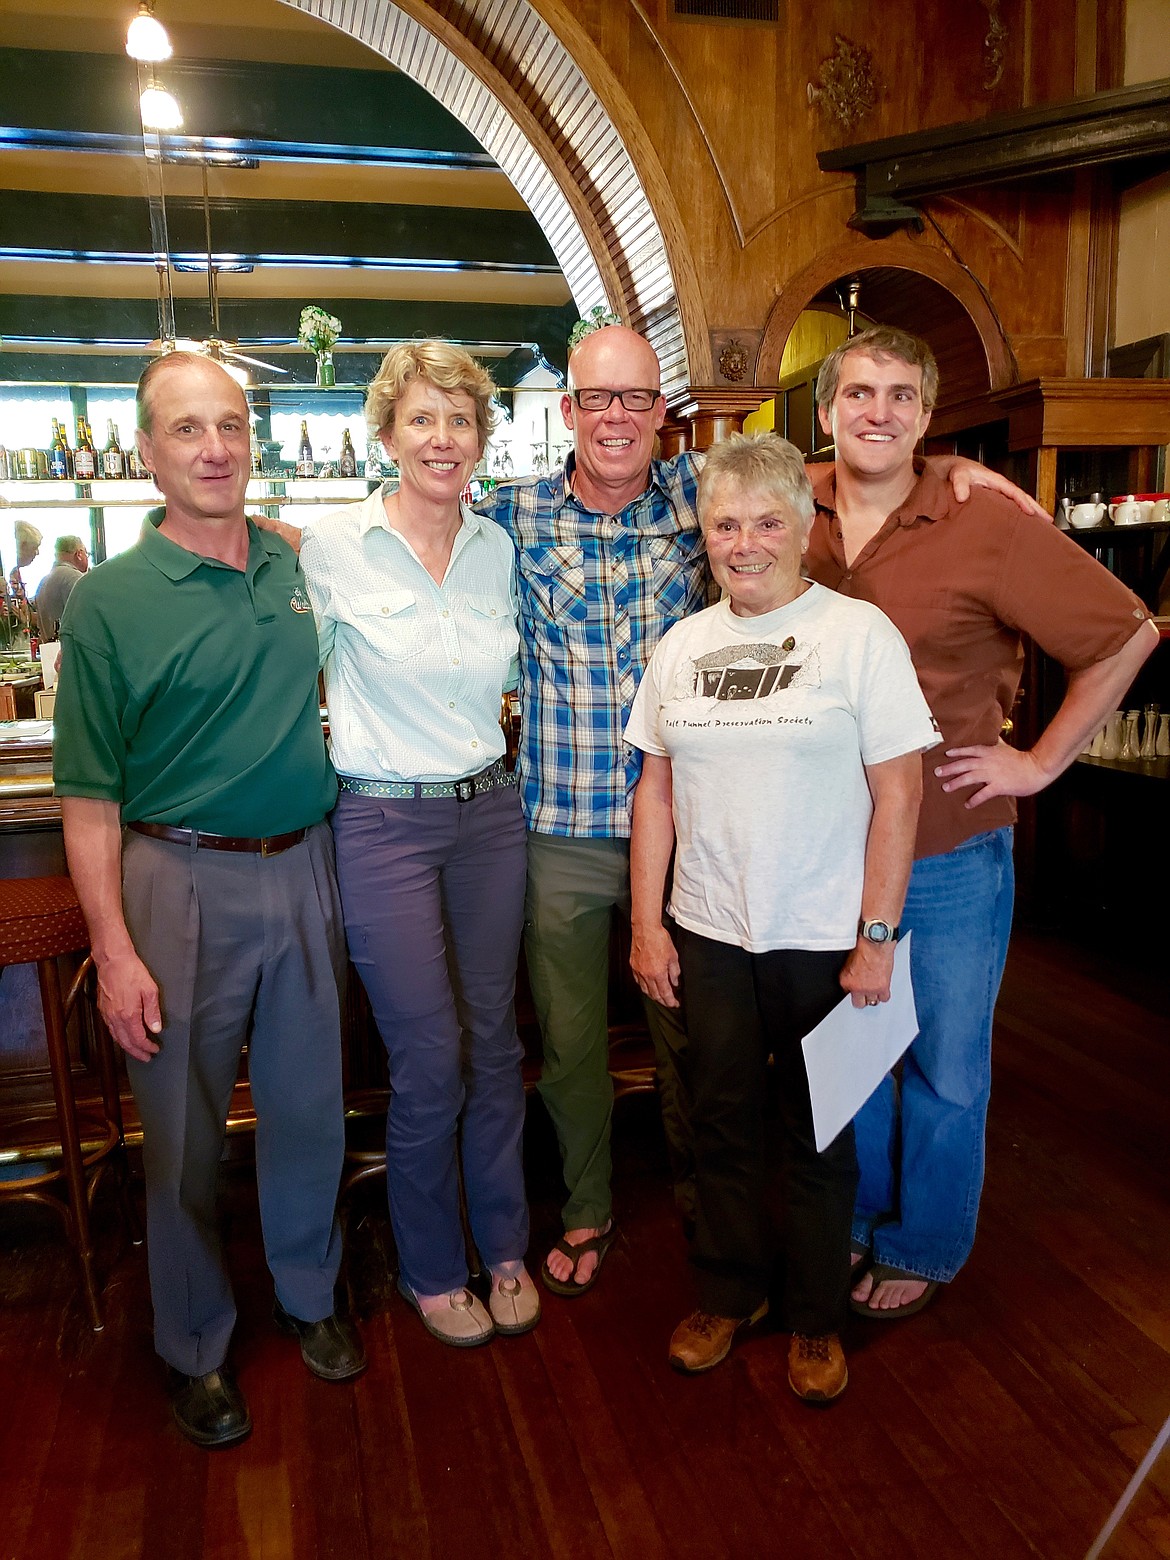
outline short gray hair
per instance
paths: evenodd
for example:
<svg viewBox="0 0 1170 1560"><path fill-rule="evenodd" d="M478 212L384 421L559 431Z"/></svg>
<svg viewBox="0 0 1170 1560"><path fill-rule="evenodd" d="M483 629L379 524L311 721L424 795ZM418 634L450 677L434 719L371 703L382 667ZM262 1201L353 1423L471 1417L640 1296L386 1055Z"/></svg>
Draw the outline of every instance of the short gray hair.
<svg viewBox="0 0 1170 1560"><path fill-rule="evenodd" d="M710 502L712 490L717 483L730 480L740 488L773 496L796 515L805 534L810 530L815 510L812 487L805 471L804 456L793 444L774 433L765 431L753 434L736 434L714 446L708 453L698 481L697 503L700 525L705 528L705 512Z"/></svg>
<svg viewBox="0 0 1170 1560"><path fill-rule="evenodd" d="M136 390L136 428L149 436L152 432L152 419L151 390L154 380L169 369L214 363L233 384L237 383L222 365L208 354L181 350L175 350L164 353L150 362L140 376ZM240 393L246 406L246 396L241 388Z"/></svg>
<svg viewBox="0 0 1170 1560"><path fill-rule="evenodd" d="M79 535L63 535L56 540L55 547L55 556L60 559L72 556L87 546Z"/></svg>

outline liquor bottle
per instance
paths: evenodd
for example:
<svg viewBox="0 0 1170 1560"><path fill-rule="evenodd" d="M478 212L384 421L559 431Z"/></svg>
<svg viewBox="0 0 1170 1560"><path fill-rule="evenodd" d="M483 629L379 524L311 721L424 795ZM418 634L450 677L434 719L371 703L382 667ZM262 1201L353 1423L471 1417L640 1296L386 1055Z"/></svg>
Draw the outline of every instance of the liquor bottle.
<svg viewBox="0 0 1170 1560"><path fill-rule="evenodd" d="M123 479L126 474L126 468L124 454L120 445L118 431L112 418L108 422L108 441L102 455L101 468L102 475L106 480Z"/></svg>
<svg viewBox="0 0 1170 1560"><path fill-rule="evenodd" d="M369 440L367 446L367 455L364 470L366 481L381 481L383 477L382 465L379 456L379 447L373 440Z"/></svg>
<svg viewBox="0 0 1170 1560"><path fill-rule="evenodd" d="M307 421L302 419L295 472L296 477L315 477L315 466L312 447L307 428Z"/></svg>
<svg viewBox="0 0 1170 1560"><path fill-rule="evenodd" d="M0 445L0 481L5 481L9 480L10 472L10 464L7 450L5 446Z"/></svg>
<svg viewBox="0 0 1170 1560"><path fill-rule="evenodd" d="M260 477L263 472L263 454L258 439L255 425L250 423L250 469L253 476Z"/></svg>
<svg viewBox="0 0 1170 1560"><path fill-rule="evenodd" d="M68 429L65 422L59 422L59 428L67 462L69 480L75 480L75 459L74 452L68 442Z"/></svg>
<svg viewBox="0 0 1170 1560"><path fill-rule="evenodd" d="M61 427L57 419L53 417L52 424L53 431L49 455L49 468L50 474L54 479L67 480L69 475L69 463Z"/></svg>
<svg viewBox="0 0 1170 1560"><path fill-rule="evenodd" d="M97 474L97 459L88 426L83 416L77 417L78 444L74 459L76 481L84 482L93 480Z"/></svg>
<svg viewBox="0 0 1170 1560"><path fill-rule="evenodd" d="M339 475L343 478L352 478L357 476L357 468L356 453L353 446L349 429L343 429L341 446L339 456Z"/></svg>

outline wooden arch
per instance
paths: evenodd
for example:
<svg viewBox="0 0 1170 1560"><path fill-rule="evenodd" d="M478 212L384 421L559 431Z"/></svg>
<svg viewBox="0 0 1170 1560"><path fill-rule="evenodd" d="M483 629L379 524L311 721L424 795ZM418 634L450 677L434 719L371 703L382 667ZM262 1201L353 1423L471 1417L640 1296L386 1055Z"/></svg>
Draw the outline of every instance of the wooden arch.
<svg viewBox="0 0 1170 1560"><path fill-rule="evenodd" d="M839 280L879 269L904 270L929 279L947 292L975 329L986 364L988 389L1001 389L1019 380L1016 361L989 299L972 275L938 248L900 234L878 241L858 235L819 255L787 283L773 305L766 322L757 363L756 384L763 387L776 384L784 348L797 319L822 290ZM889 320L913 331L912 319Z"/></svg>
<svg viewBox="0 0 1170 1560"><path fill-rule="evenodd" d="M639 119L604 60L562 0L542 0L541 11L523 0L282 0L361 41L411 75L471 131L507 173L546 235L582 315L597 304L614 308L657 349L667 397L710 375L710 345L701 291L682 220L670 184Z"/></svg>

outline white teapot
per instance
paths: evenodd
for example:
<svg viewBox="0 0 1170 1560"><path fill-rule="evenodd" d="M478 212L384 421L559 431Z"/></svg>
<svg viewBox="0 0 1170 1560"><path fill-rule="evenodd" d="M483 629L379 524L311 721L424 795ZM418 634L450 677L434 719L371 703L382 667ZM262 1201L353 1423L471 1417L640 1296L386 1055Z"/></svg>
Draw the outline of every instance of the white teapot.
<svg viewBox="0 0 1170 1560"><path fill-rule="evenodd" d="M1106 505L1102 502L1080 502L1072 506L1068 513L1069 524L1073 527L1079 529L1094 527L1101 524L1104 520L1106 512Z"/></svg>
<svg viewBox="0 0 1170 1560"><path fill-rule="evenodd" d="M1139 524L1148 519L1153 507L1152 502L1136 500L1133 495L1127 495L1124 500L1112 503L1109 507L1110 518L1115 526Z"/></svg>

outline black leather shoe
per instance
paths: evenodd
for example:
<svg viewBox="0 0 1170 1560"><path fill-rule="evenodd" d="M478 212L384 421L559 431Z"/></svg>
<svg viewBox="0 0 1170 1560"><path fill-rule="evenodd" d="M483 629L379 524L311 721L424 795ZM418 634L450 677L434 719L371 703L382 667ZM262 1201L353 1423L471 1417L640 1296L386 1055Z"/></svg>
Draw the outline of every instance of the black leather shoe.
<svg viewBox="0 0 1170 1560"><path fill-rule="evenodd" d="M274 1304L274 1320L281 1330L299 1337L302 1358L310 1371L319 1378L330 1381L342 1381L356 1377L366 1369L367 1359L359 1334L351 1322L338 1316L336 1312L318 1322L310 1323L294 1317L276 1300Z"/></svg>
<svg viewBox="0 0 1170 1560"><path fill-rule="evenodd" d="M252 1432L252 1420L243 1396L226 1366L200 1376L188 1376L170 1367L169 1378L173 1416L181 1432L196 1445L206 1449L226 1448L242 1441Z"/></svg>

